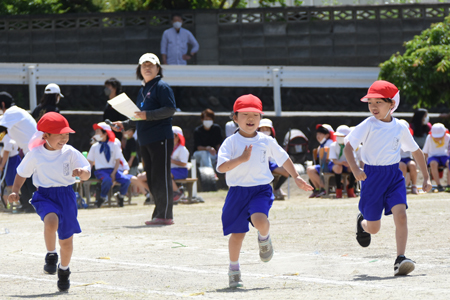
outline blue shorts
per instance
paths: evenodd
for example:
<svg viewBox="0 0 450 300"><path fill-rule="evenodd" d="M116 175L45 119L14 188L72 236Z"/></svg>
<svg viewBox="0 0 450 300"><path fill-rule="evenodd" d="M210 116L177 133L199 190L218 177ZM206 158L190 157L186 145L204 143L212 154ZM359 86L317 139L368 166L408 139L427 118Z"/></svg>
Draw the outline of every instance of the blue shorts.
<svg viewBox="0 0 450 300"><path fill-rule="evenodd" d="M445 167L448 160L448 156L432 156L428 158L428 160L427 165L429 166L432 160L438 162L438 165L444 167Z"/></svg>
<svg viewBox="0 0 450 300"><path fill-rule="evenodd" d="M359 208L365 219L369 221L377 221L381 219L383 210L383 208L386 216L392 214L391 208L399 204L405 204L407 209L405 181L402 172L399 168L399 164L395 164L386 166L373 166L365 164L364 171L367 176L366 180L361 182L361 190Z"/></svg>
<svg viewBox="0 0 450 300"><path fill-rule="evenodd" d="M171 168L171 172L173 176L173 179L184 179L188 177L188 169L186 168Z"/></svg>
<svg viewBox="0 0 450 300"><path fill-rule="evenodd" d="M328 161L327 167L328 165L328 170L325 170L325 172L332 172L332 166L334 165L332 161L330 161L329 163ZM321 173L320 170L320 165L318 164L319 165L314 165L315 169L319 175Z"/></svg>
<svg viewBox="0 0 450 300"><path fill-rule="evenodd" d="M58 217L59 221L57 233L60 240L64 240L71 237L76 233L81 233L81 229L77 220L77 213L78 213L76 197L74 192L72 186L68 186L64 187L53 187L47 188L39 187L33 195L32 199L30 202L33 206L43 222L45 217L48 213L55 213Z"/></svg>
<svg viewBox="0 0 450 300"><path fill-rule="evenodd" d="M329 172L333 172L334 173L332 169L334 165L334 164L331 160L328 165L329 171ZM348 168L346 166L342 166L343 170L342 168L342 173L349 173Z"/></svg>
<svg viewBox="0 0 450 300"><path fill-rule="evenodd" d="M280 167L274 162L269 161L269 168L272 173L276 168Z"/></svg>
<svg viewBox="0 0 450 300"><path fill-rule="evenodd" d="M412 159L409 157L404 157L403 159L402 157L400 161L407 165Z"/></svg>
<svg viewBox="0 0 450 300"><path fill-rule="evenodd" d="M249 187L234 186L229 189L222 211L222 219L223 231L225 236L232 233L244 233L249 231L249 223L251 223L251 215L255 213L265 213L268 217L274 198L272 188L269 184Z"/></svg>
<svg viewBox="0 0 450 300"><path fill-rule="evenodd" d="M5 182L7 186L11 186L15 183L14 182L17 172L17 170L16 170L21 161L21 159L19 155L15 155L17 156L9 157L8 162L8 164L5 177Z"/></svg>

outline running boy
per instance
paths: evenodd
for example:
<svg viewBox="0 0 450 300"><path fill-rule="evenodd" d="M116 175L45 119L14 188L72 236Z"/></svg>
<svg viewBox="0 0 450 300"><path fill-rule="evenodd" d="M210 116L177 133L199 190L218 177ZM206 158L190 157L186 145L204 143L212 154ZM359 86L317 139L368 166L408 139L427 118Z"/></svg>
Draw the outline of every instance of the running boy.
<svg viewBox="0 0 450 300"><path fill-rule="evenodd" d="M272 157L278 165L283 166L294 179L298 187L307 191L314 189L300 177L288 155L278 144L274 139L256 131L260 123L262 111L262 104L259 98L253 95L245 95L238 98L234 105L234 120L239 126L238 132L227 138L219 149L217 167L217 172L226 173L226 182L230 188L225 201L222 214L222 220L224 235L231 234L229 241L229 255L230 259L229 272L229 287L243 287L239 265L239 254L245 235L249 230L249 221L258 231L259 254L262 261L266 262L270 261L273 255L273 250L269 232L268 214L274 199L270 184L273 179L268 162L268 158Z"/></svg>
<svg viewBox="0 0 450 300"><path fill-rule="evenodd" d="M413 271L416 263L404 256L406 247L408 231L406 211L407 207L405 181L399 166L400 156L400 149L411 152L424 176L423 189L426 193L431 189L431 185L423 153L412 137L407 127L391 116L398 106L400 101L399 92L395 85L386 81L380 80L373 83L361 101L368 102L368 107L373 116L368 118L358 125L346 138L346 145L344 150L347 160L356 179L363 181L361 190L357 223L356 239L362 247L368 247L371 241L371 234L375 234L380 230L383 208L385 215L393 214L396 231L397 257L394 264L394 275L406 275ZM363 142L361 155L364 163L364 171L358 167L353 155L353 150L358 147Z"/></svg>
<svg viewBox="0 0 450 300"><path fill-rule="evenodd" d="M29 146L30 151L24 158L18 167L16 176L11 193L8 198L9 202L19 201L19 189L24 183L26 179L32 176L33 183L37 189L32 198L31 203L44 223L44 238L48 253L45 258L44 272L48 274L58 273L58 279L57 286L60 291L67 291L70 287L70 273L69 264L73 250L73 234L81 232L77 217L77 201L72 186L75 182L75 177L80 177L81 180L88 180L90 176L90 166L88 162L80 152L71 146L66 144L69 139L69 133L74 133L66 119L58 113L50 112L43 115L37 125L37 132L30 141ZM58 255L56 251L56 232L58 232L60 248L61 262L57 269Z"/></svg>

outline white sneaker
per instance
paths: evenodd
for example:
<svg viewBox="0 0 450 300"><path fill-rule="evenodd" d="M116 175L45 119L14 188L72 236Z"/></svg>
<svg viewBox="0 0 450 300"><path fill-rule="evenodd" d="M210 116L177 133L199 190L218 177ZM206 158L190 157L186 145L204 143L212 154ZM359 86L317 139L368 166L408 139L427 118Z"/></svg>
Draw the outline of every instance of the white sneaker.
<svg viewBox="0 0 450 300"><path fill-rule="evenodd" d="M243 283L241 279L241 272L240 270L236 271L229 270L228 274L229 278L229 287L232 288L243 287Z"/></svg>
<svg viewBox="0 0 450 300"><path fill-rule="evenodd" d="M263 241L259 240L259 238L258 236L259 251L260 249L259 253L261 261L265 262L269 262L272 258L274 253L272 245L270 235L267 239Z"/></svg>

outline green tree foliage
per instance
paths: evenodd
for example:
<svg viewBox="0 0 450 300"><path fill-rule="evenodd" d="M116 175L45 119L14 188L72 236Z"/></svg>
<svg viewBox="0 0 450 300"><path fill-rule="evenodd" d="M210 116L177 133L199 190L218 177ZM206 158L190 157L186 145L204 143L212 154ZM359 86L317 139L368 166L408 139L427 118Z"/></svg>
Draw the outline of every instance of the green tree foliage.
<svg viewBox="0 0 450 300"><path fill-rule="evenodd" d="M0 15L13 15L36 14L52 14L71 13L94 12L100 11L100 7L94 4L92 0L19 0L0 0Z"/></svg>
<svg viewBox="0 0 450 300"><path fill-rule="evenodd" d="M234 0L231 2L224 0L0 0L0 15L48 14L76 13L91 12L109 12L132 11L163 10L210 9L245 8L248 1L257 1L260 7L268 7L275 4L286 6L285 0ZM299 0L295 0L295 5L299 7L303 2Z"/></svg>
<svg viewBox="0 0 450 300"><path fill-rule="evenodd" d="M405 43L406 50L403 55L397 54L392 55L390 59L380 65L381 69L379 76L380 79L388 80L397 86L401 92L401 96L411 103L416 103L416 107L423 107L430 108L436 106L437 104L444 103L450 106L450 17L447 17L443 22L434 24L412 40Z"/></svg>

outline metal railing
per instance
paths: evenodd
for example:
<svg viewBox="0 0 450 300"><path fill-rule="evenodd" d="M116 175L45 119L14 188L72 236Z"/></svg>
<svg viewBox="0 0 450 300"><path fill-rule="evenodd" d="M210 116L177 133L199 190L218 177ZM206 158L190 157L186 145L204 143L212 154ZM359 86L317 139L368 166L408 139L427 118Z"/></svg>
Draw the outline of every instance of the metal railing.
<svg viewBox="0 0 450 300"><path fill-rule="evenodd" d="M281 102L281 87L303 88L307 87L326 88L367 88L378 78L379 68L373 67L297 67L275 66L163 66L164 72L164 79L170 86L209 87L273 87L275 115L280 116L282 111ZM0 84L29 85L30 111L36 107L36 85L45 85L52 82L62 85L83 85L102 86L107 78L113 77L117 78L126 86L135 86L140 84L135 75L136 65L62 64L0 63Z"/></svg>

